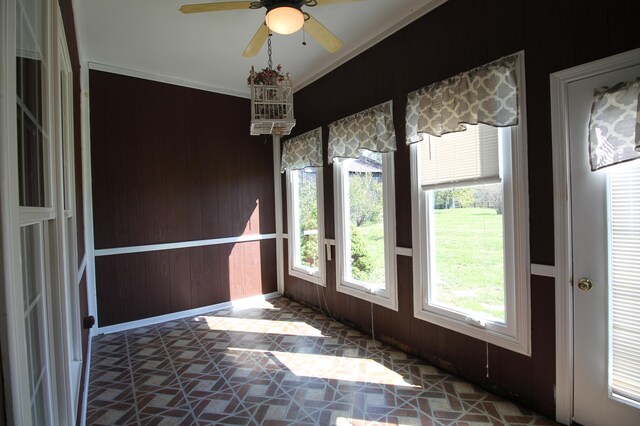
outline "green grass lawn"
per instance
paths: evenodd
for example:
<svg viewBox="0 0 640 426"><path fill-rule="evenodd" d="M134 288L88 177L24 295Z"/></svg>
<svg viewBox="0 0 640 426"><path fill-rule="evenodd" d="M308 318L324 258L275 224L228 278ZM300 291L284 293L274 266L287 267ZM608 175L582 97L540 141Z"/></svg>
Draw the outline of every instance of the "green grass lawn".
<svg viewBox="0 0 640 426"><path fill-rule="evenodd" d="M475 313L484 314L493 319L504 320L503 245L502 216L496 214L495 209L469 208L436 210L435 219L436 250L435 257L435 277L437 293L435 298L440 304ZM363 236L374 266L368 281L374 283L384 283L384 252L383 223L363 225L359 229Z"/></svg>
<svg viewBox="0 0 640 426"><path fill-rule="evenodd" d="M436 210L435 219L436 250L435 257L435 278L437 286L436 300L445 305L450 305L474 313L484 313L495 319L504 320L504 288L502 216L497 214L494 209L470 208Z"/></svg>

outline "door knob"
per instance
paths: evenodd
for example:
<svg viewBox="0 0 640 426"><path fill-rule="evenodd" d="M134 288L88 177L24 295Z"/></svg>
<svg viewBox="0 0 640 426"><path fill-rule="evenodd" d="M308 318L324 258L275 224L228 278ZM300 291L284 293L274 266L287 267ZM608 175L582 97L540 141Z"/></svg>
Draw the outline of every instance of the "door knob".
<svg viewBox="0 0 640 426"><path fill-rule="evenodd" d="M580 290L587 291L591 290L593 286L593 284L589 279L585 278L581 278L578 282L578 287Z"/></svg>

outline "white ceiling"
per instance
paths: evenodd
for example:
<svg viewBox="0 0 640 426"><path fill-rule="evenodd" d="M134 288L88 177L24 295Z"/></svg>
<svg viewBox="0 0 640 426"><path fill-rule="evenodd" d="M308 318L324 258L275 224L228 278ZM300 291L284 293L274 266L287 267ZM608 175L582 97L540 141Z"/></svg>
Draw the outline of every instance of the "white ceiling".
<svg viewBox="0 0 640 426"><path fill-rule="evenodd" d="M266 44L254 58L243 58L241 54L264 19L265 9L182 14L178 9L184 4L208 2L200 0L74 0L74 7L81 59L90 63L92 68L105 70L245 97L250 95L245 81L252 64L257 70L267 66ZM303 8L327 27L345 43L343 49L333 54L328 53L310 37L306 37L307 46L302 45L302 31L286 36L275 34L272 39L274 65L281 63L285 71L291 73L295 91L305 86L372 45L446 1L442 0L366 0L347 4L338 4Z"/></svg>

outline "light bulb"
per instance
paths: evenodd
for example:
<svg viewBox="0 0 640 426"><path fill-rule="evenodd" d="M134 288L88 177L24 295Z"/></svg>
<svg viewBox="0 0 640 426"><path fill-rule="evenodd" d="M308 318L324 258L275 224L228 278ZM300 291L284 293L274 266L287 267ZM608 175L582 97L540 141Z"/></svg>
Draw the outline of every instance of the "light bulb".
<svg viewBox="0 0 640 426"><path fill-rule="evenodd" d="M299 9L288 6L281 6L271 9L266 15L266 24L271 31L280 34L291 34L301 29L304 24L304 15Z"/></svg>

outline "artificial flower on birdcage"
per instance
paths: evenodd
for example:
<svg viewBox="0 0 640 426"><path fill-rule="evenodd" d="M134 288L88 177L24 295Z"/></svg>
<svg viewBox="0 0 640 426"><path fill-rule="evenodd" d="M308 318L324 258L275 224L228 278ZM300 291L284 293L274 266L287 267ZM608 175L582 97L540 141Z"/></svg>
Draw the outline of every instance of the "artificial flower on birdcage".
<svg viewBox="0 0 640 426"><path fill-rule="evenodd" d="M247 80L247 84L251 85L253 80L253 85L281 85L284 81L289 79L288 72L286 75L282 73L282 65L278 64L275 70L269 67L263 68L261 71L255 72L252 67L252 70Z"/></svg>

